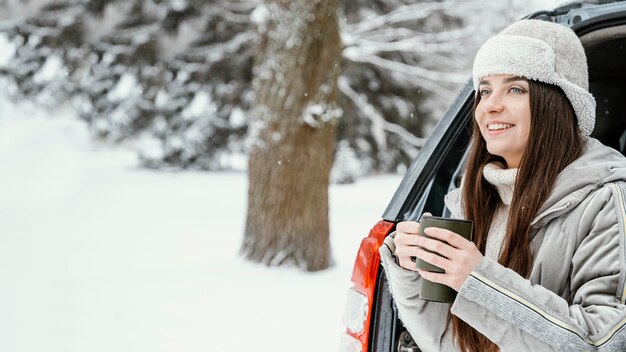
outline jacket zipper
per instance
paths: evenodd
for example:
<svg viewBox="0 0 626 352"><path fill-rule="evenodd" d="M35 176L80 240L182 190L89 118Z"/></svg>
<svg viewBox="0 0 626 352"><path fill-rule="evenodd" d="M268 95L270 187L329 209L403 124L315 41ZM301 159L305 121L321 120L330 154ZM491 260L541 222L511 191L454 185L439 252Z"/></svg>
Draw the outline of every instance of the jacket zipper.
<svg viewBox="0 0 626 352"><path fill-rule="evenodd" d="M567 202L567 203L561 206L556 208L552 208L545 211L539 215L531 222L530 226L531 226L535 225L538 221L550 214L564 210L568 208L571 204L571 202Z"/></svg>

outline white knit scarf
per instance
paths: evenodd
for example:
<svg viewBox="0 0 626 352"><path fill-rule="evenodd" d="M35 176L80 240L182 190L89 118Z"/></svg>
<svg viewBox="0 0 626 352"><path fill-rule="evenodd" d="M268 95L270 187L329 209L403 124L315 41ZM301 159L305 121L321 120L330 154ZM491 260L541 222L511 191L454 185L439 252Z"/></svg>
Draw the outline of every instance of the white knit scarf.
<svg viewBox="0 0 626 352"><path fill-rule="evenodd" d="M502 202L496 210L488 234L485 255L491 259L498 260L506 232L507 223L518 169L505 169L500 163L490 163L485 166L483 170L483 176L487 182L495 186Z"/></svg>

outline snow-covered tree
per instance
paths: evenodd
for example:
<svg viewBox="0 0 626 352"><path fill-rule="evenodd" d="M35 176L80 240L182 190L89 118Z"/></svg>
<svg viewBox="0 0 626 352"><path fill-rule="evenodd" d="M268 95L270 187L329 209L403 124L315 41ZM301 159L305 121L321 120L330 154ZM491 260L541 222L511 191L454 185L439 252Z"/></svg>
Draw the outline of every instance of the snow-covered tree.
<svg viewBox="0 0 626 352"><path fill-rule="evenodd" d="M23 19L5 19L0 24L0 30L13 49L10 55L0 67L0 75L4 75L10 85L14 85L16 89L9 89L17 98L26 99L45 107L53 106L68 99L76 93L70 77L81 65L82 53L79 47L82 42L82 25L80 19L81 11L65 0L45 4L35 3L29 4L37 9L26 7L14 9L15 13L28 13L35 10L35 13Z"/></svg>
<svg viewBox="0 0 626 352"><path fill-rule="evenodd" d="M350 180L363 174L404 170L416 156L429 133L446 109L455 93L470 77L472 59L480 44L488 37L508 24L523 12L524 2L514 0L494 2L475 1L349 0L345 2L342 33L344 65L339 82L344 113L340 123L338 156L333 170L335 180ZM357 157L360 163L356 166L349 154ZM486 20L484 14L497 14Z"/></svg>
<svg viewBox="0 0 626 352"><path fill-rule="evenodd" d="M159 116L153 135L159 138L159 147L145 158L146 163L154 167L167 166L195 167L205 169L243 168L245 163L244 141L248 123L248 112L251 100L252 63L256 49L257 35L250 21L250 16L257 4L253 2L235 1L224 1L200 8L201 15L180 25L176 36L171 38L166 47L178 46L178 53L166 60L168 69L174 79L158 92L156 102L162 112ZM194 33L193 40L189 40L190 33Z"/></svg>
<svg viewBox="0 0 626 352"><path fill-rule="evenodd" d="M89 63L87 72L81 77L79 84L81 93L75 103L82 117L89 122L94 134L114 140L121 140L138 134L149 128L156 114L154 101L158 90L163 84L165 74L164 65L160 57L162 49L159 38L162 34L160 21L164 16L165 8L148 1L142 2L114 2L103 8L93 5L86 7L92 12L88 15L90 26L89 30L91 50L88 56ZM118 15L125 12L125 16Z"/></svg>
<svg viewBox="0 0 626 352"><path fill-rule="evenodd" d="M144 165L152 167L192 167L204 169L222 169L244 164L244 140L247 127L247 113L250 100L252 60L256 46L256 33L249 17L258 3L252 1L147 0L127 2L118 0L30 1L17 3L6 0L0 6L6 6L13 16L0 20L0 44L5 41L4 47L15 50L0 56L0 74L10 87L3 90L18 99L26 99L49 107L70 99L81 117L87 121L95 136L112 141L140 138L148 148L141 148Z"/></svg>
<svg viewBox="0 0 626 352"><path fill-rule="evenodd" d="M242 251L251 260L271 265L292 264L310 272L327 268L330 263L328 204L328 186L332 163L337 122L342 113L337 104L337 78L340 72L341 46L337 15L340 0L269 0L256 10L261 34L261 42L254 69L253 88L255 99L249 114L250 118L248 139L249 155L248 176L249 180L247 221Z"/></svg>

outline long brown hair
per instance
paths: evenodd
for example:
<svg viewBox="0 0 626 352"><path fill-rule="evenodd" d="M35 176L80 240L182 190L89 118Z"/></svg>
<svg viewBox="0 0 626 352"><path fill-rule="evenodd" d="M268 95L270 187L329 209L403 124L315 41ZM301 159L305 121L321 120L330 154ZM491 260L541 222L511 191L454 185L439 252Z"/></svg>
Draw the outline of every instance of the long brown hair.
<svg viewBox="0 0 626 352"><path fill-rule="evenodd" d="M559 173L582 154L583 138L578 128L575 113L568 99L559 87L529 80L529 95L531 115L531 124L528 141L519 166L502 250L498 262L508 268L527 278L531 272L533 260L528 236L531 222L538 212L550 193ZM488 232L495 212L500 202L497 190L482 177L484 165L496 161L504 163L504 158L488 153L485 142L480 133L479 127L474 118L472 139L463 188L463 201L466 218L474 222L474 241L481 253L485 253ZM449 313L453 335L462 351L479 352L499 350L496 345L459 318ZM481 96L476 93L474 105L475 112Z"/></svg>

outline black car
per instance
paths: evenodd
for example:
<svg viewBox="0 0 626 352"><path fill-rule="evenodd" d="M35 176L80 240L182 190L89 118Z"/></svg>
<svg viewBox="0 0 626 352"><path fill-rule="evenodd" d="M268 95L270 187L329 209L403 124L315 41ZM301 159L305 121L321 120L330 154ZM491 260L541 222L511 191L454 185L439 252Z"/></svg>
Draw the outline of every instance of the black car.
<svg viewBox="0 0 626 352"><path fill-rule="evenodd" d="M436 216L451 216L444 204L444 195L459 185L467 156L473 116L474 89L470 80L459 93L410 167L380 220L363 240L356 258L344 319L346 332L342 339L340 351L399 352L414 352L420 350L400 321L387 285L387 280L380 264L378 249L386 236L392 232L398 222L417 219L425 210ZM571 28L579 37L586 51L589 70L589 89L597 101L596 124L592 136L624 154L626 149L626 1L577 1L552 10L533 13L525 18L555 22Z"/></svg>

